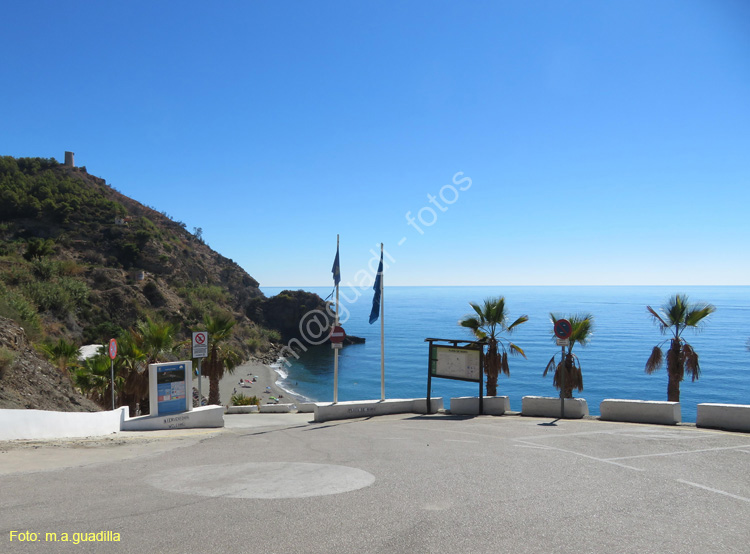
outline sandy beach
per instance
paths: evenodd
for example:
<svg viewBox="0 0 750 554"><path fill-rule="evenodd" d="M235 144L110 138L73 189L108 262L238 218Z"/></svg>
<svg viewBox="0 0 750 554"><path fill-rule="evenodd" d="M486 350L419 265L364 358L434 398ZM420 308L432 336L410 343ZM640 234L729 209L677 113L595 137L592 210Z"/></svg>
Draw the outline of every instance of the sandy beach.
<svg viewBox="0 0 750 554"><path fill-rule="evenodd" d="M298 402L299 398L292 395L284 390L275 383L279 376L274 369L257 361L248 361L236 367L233 373L226 373L220 382L220 401L222 405L228 405L233 394L242 392L245 396L257 396L263 404L268 403L271 396L278 398L280 403ZM207 377L202 377L201 394L208 399L209 392L209 381ZM194 378L193 387L198 388L198 378ZM251 382L244 385L240 384L240 379Z"/></svg>

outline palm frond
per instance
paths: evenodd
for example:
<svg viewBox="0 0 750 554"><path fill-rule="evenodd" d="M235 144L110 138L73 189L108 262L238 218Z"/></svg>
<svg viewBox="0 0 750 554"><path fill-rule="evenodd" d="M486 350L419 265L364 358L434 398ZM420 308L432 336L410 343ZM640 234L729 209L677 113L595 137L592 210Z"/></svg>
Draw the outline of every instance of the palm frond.
<svg viewBox="0 0 750 554"><path fill-rule="evenodd" d="M660 369L663 363L663 352L659 346L655 346L653 349L651 354L646 363L645 370L646 374L651 374Z"/></svg>
<svg viewBox="0 0 750 554"><path fill-rule="evenodd" d="M509 326L507 327L507 331L510 333L516 326L524 323L528 321L528 319L529 319L527 315L522 315L517 319Z"/></svg>
<svg viewBox="0 0 750 554"><path fill-rule="evenodd" d="M509 376L509 372L508 357L507 352L503 352L501 359L501 372L507 376Z"/></svg>
<svg viewBox="0 0 750 554"><path fill-rule="evenodd" d="M647 306L647 310L651 315L659 327L661 332L665 333L670 326L651 306Z"/></svg>
<svg viewBox="0 0 750 554"><path fill-rule="evenodd" d="M525 358L527 358L522 348L518 346L513 343L509 343L509 347L511 352L511 354L520 355Z"/></svg>
<svg viewBox="0 0 750 554"><path fill-rule="evenodd" d="M548 373L550 370L554 371L555 367L555 359L554 354L548 363L543 373L543 377L546 377Z"/></svg>
<svg viewBox="0 0 750 554"><path fill-rule="evenodd" d="M689 344L685 342L682 346L682 354L685 366L685 370L691 377L693 382L700 378L700 369L698 355Z"/></svg>
<svg viewBox="0 0 750 554"><path fill-rule="evenodd" d="M705 319L716 310L715 306L706 303L691 306L685 316L685 325L696 328L698 328L703 324Z"/></svg>

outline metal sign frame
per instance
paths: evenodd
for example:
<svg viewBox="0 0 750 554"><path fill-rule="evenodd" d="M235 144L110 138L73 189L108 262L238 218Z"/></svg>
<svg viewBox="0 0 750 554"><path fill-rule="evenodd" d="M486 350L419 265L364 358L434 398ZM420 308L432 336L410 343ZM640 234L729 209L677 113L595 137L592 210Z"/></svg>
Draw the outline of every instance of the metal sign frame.
<svg viewBox="0 0 750 554"><path fill-rule="evenodd" d="M429 414L431 410L431 386L433 377L440 378L472 382L477 382L479 385L479 414L483 415L483 397L484 351L484 343L479 341L430 338L424 340L429 343L428 368L427 391L427 410ZM437 367L438 353L441 348L444 349L458 349L479 352L479 375L478 379L466 377L443 375L437 374ZM444 344L434 344L436 343L446 343Z"/></svg>

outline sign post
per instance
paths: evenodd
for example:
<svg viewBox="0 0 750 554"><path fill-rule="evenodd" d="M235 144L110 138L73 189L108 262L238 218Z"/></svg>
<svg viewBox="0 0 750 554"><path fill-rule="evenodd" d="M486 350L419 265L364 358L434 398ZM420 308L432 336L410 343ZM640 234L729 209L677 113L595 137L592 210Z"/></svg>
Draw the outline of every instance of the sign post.
<svg viewBox="0 0 750 554"><path fill-rule="evenodd" d="M346 336L344 329L340 326L334 326L331 332L330 339L332 348L338 349L342 348L343 342Z"/></svg>
<svg viewBox="0 0 750 554"><path fill-rule="evenodd" d="M565 383L565 347L569 345L569 338L572 333L572 327L570 322L566 319L558 319L554 325L554 333L557 338L557 344L561 346L562 352L561 363L562 367L560 379L561 391L560 395L561 401L561 419L564 418Z"/></svg>
<svg viewBox="0 0 750 554"><path fill-rule="evenodd" d="M115 393L114 370L114 360L117 355L117 342L114 338L109 341L108 353L111 360L111 372L112 410L115 410Z"/></svg>
<svg viewBox="0 0 750 554"><path fill-rule="evenodd" d="M202 404L202 383L201 364L202 358L208 357L208 332L199 331L199 332L192 332L192 357L198 360L197 372L198 380L198 391L199 395L198 404L200 407Z"/></svg>

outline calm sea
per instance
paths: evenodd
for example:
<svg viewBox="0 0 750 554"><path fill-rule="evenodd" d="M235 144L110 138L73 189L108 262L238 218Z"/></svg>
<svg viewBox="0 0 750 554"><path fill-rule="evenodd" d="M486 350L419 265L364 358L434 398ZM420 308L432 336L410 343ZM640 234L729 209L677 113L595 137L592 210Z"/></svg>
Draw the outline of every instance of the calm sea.
<svg viewBox="0 0 750 554"><path fill-rule="evenodd" d="M646 306L659 307L674 293L688 294L691 301L711 302L718 308L698 334L688 329L683 335L700 355L701 377L697 382L683 381L681 388L682 421L695 422L698 402L750 404L750 352L747 347L750 332L750 287L637 287L605 286L597 287L385 287L385 389L387 398L425 397L427 390L428 346L424 338L471 339L470 333L458 325L458 319L471 312L469 302L480 302L489 296L505 296L511 322L524 313L530 320L513 331L512 341L525 350L527 358L510 357L510 377L500 376L497 394L509 396L512 410L520 411L523 395L558 396L550 375L541 377L551 356L561 351L553 342L549 311L564 315L582 312L592 313L595 321L594 336L587 347L573 347L583 368L584 391L573 395L587 400L591 415L599 415L599 403L606 398L666 400L667 377L665 368L653 375L644 374L644 367L653 346L665 340L647 313ZM338 401L380 399L380 322L367 323L372 304L372 290L341 288L342 324L348 334L366 338L366 344L343 347L339 357ZM312 401L331 401L333 397L333 351L328 345L313 347L279 368L281 386ZM478 395L478 384L433 378L431 395L444 397L447 406L449 397ZM302 289L327 297L333 288L313 288ZM264 294L271 297L284 289L263 287Z"/></svg>

